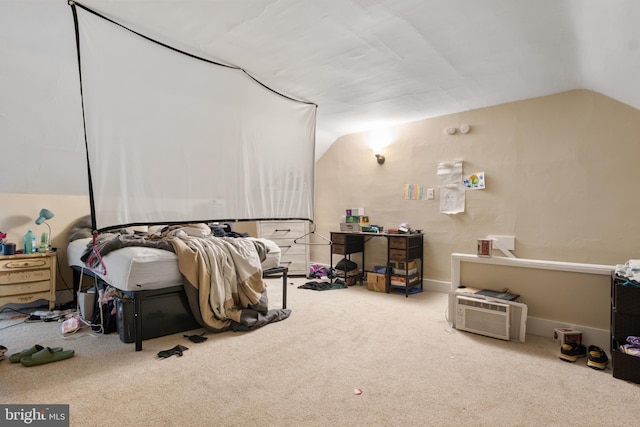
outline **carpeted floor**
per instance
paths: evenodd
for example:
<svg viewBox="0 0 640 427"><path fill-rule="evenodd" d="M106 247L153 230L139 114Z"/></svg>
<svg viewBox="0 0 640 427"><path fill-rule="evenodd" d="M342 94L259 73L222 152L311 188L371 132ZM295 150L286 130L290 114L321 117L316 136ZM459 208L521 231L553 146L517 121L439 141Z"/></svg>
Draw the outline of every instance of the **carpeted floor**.
<svg viewBox="0 0 640 427"><path fill-rule="evenodd" d="M122 344L117 334L95 335L85 330L63 339L59 323L22 323L22 319L0 319L0 343L8 348L7 355L35 344L76 350L72 359L29 368L5 360L0 363L0 402L23 404L69 404L71 426L111 426L115 425L192 426L430 426L539 426L636 425L640 416L640 386L613 378L611 370L597 371L587 367L585 358L573 364L558 360L558 346L548 337L528 335L525 343L508 342L449 329L445 317L447 295L428 292L408 296L372 292L361 286L323 291L297 288L308 279L294 278L288 288L288 308L293 309L290 318L247 333L208 334L206 342L195 344L178 334L145 341L141 352L135 352L132 344ZM280 308L282 282L279 278L267 279L271 306ZM187 347L182 357L156 358L157 353L180 344Z"/></svg>

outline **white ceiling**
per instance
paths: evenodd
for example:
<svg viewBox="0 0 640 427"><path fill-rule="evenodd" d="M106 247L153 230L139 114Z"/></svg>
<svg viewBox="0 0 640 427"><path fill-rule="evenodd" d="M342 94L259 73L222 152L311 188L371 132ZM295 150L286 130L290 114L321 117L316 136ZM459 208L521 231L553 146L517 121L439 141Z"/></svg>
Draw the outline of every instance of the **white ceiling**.
<svg viewBox="0 0 640 427"><path fill-rule="evenodd" d="M195 54L239 66L264 84L287 95L317 104L317 157L339 136L386 125L442 115L575 89L591 89L640 109L640 51L640 2L631 0L235 0L131 1L85 0L84 4L163 41Z"/></svg>

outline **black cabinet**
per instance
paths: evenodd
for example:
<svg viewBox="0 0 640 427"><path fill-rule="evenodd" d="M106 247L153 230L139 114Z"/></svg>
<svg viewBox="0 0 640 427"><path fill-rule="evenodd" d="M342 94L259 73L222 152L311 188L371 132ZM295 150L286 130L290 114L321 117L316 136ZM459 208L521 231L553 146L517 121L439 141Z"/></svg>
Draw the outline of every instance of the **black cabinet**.
<svg viewBox="0 0 640 427"><path fill-rule="evenodd" d="M620 350L620 345L625 344L629 336L640 336L640 284L618 276L614 273L612 277L611 294L611 349L613 376L620 379L631 381L636 383L640 383L640 357L629 355Z"/></svg>

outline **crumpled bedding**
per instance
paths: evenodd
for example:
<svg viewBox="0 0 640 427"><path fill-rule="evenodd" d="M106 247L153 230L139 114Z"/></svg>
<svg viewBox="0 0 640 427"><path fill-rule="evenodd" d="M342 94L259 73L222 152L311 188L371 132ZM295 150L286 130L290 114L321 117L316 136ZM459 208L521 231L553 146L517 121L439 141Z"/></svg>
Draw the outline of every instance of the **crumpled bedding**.
<svg viewBox="0 0 640 427"><path fill-rule="evenodd" d="M200 325L211 332L220 332L228 330L245 331L255 329L272 322L288 318L292 310L285 309L269 310L267 292L262 276L261 262L265 260L267 251L265 244L258 240L252 239L211 236L207 224L187 224L169 226L159 234L145 235L135 235L107 233L98 236L94 250L92 241L80 259L92 268L99 267L100 259L91 256L96 250L102 256L114 250L128 246L145 246L168 250L177 254L179 270L184 278L184 285L192 313Z"/></svg>
<svg viewBox="0 0 640 427"><path fill-rule="evenodd" d="M261 260L251 240L224 237L220 238L206 238L191 236L178 229L169 239L178 257L180 270L186 279L185 288L190 305L197 321L206 329L214 332L228 330L248 330L257 328L271 322L285 319L291 314L289 309L269 310L267 294L262 275Z"/></svg>

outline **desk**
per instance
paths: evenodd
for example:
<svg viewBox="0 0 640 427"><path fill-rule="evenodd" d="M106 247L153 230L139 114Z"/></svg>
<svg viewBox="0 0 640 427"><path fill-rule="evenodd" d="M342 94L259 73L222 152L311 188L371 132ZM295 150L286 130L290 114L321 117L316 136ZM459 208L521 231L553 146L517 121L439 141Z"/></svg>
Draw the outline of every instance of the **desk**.
<svg viewBox="0 0 640 427"><path fill-rule="evenodd" d="M386 238L387 242L387 262L386 287L388 292L393 288L405 289L405 296L408 296L410 288L419 287L422 291L423 287L422 281L423 277L423 234L419 233L413 234L397 234L381 233L359 232L331 232L331 266L333 269L333 255L341 255L350 260L351 255L355 253L362 253L363 272L365 261L365 241L371 238L378 237ZM409 263L411 261L419 261L419 274L417 278L410 282L409 271L405 269L404 274L404 282L408 285L396 285L391 282L391 273L392 263L400 262L405 263Z"/></svg>

